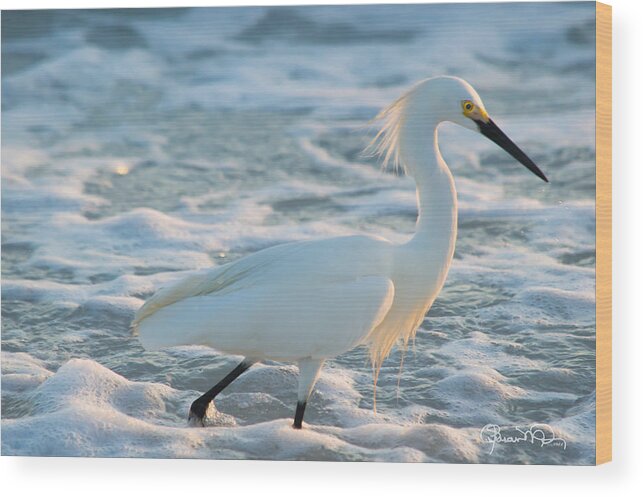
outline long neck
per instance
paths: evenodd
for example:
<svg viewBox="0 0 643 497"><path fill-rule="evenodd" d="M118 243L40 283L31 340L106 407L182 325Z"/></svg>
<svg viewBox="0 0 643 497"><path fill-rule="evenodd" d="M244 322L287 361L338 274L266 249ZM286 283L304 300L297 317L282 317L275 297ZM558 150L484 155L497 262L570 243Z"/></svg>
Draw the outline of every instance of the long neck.
<svg viewBox="0 0 643 497"><path fill-rule="evenodd" d="M405 136L401 150L402 159L416 180L418 208L419 214L417 223L416 234L408 243L443 253L445 257L451 258L453 254L457 232L457 196L453 178L441 155L438 144L438 128L439 122L428 120L425 115L422 128L431 125L424 136L432 134L433 140L420 139L421 128L415 127L411 128L416 139L411 136Z"/></svg>

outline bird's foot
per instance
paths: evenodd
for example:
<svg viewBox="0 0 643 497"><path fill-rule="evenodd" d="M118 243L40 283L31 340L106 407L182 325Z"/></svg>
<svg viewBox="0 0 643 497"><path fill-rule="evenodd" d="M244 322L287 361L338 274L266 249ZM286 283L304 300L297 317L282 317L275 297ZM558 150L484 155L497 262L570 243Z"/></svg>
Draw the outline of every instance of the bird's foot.
<svg viewBox="0 0 643 497"><path fill-rule="evenodd" d="M197 398L197 400L193 402L190 408L188 416L188 425L192 427L206 427L205 421L207 414L208 408L213 403L209 402L208 403L200 402Z"/></svg>
<svg viewBox="0 0 643 497"><path fill-rule="evenodd" d="M228 427L236 425L236 419L232 416L218 411L213 400L206 404L197 400L191 405L188 416L188 425L191 427Z"/></svg>
<svg viewBox="0 0 643 497"><path fill-rule="evenodd" d="M298 401L295 414L294 421L292 427L298 430L302 429L302 425L303 421L304 413L306 406L306 402Z"/></svg>

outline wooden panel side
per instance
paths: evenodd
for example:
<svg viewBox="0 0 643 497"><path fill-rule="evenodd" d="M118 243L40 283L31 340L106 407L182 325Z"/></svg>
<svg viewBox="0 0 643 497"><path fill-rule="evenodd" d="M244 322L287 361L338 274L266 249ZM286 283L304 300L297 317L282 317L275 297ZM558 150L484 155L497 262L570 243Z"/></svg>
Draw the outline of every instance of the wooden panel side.
<svg viewBox="0 0 643 497"><path fill-rule="evenodd" d="M612 226L611 222L612 190L612 28L612 11L611 6L596 2L596 9L596 464L611 461L612 457L612 268Z"/></svg>

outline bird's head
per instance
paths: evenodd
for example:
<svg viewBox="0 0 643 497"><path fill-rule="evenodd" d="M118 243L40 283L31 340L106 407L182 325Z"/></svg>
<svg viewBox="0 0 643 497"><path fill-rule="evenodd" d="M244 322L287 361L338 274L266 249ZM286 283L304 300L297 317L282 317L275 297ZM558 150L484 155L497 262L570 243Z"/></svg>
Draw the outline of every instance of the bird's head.
<svg viewBox="0 0 643 497"><path fill-rule="evenodd" d="M490 117L480 97L473 87L462 79L454 77L441 77L436 79L436 95L440 102L440 107L445 114L444 120L450 121L477 132L494 142L542 180L548 182L547 178L537 165L505 134Z"/></svg>
<svg viewBox="0 0 643 497"><path fill-rule="evenodd" d="M495 123L489 115L480 97L473 87L461 78L450 76L439 76L422 81L381 113L378 117L386 121L375 148L378 153L384 152L386 161L391 156L395 161L399 161L399 136L403 128L422 133L427 125L433 126L445 121L449 121L479 133L494 142L541 179L548 183L547 177L539 168Z"/></svg>

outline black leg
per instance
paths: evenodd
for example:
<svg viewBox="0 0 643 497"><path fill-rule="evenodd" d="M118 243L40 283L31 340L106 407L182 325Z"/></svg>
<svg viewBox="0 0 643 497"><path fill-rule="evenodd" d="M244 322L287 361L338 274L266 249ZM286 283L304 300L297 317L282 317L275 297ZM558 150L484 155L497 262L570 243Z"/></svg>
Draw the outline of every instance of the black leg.
<svg viewBox="0 0 643 497"><path fill-rule="evenodd" d="M211 401L233 381L254 364L255 361L245 359L237 366L217 384L192 403L188 418L188 422L193 425L200 426L204 426L203 421L208 407Z"/></svg>
<svg viewBox="0 0 643 497"><path fill-rule="evenodd" d="M297 404L295 416L293 426L293 428L297 429L301 429L302 427L302 423L306 406L306 402L301 402L300 400Z"/></svg>

